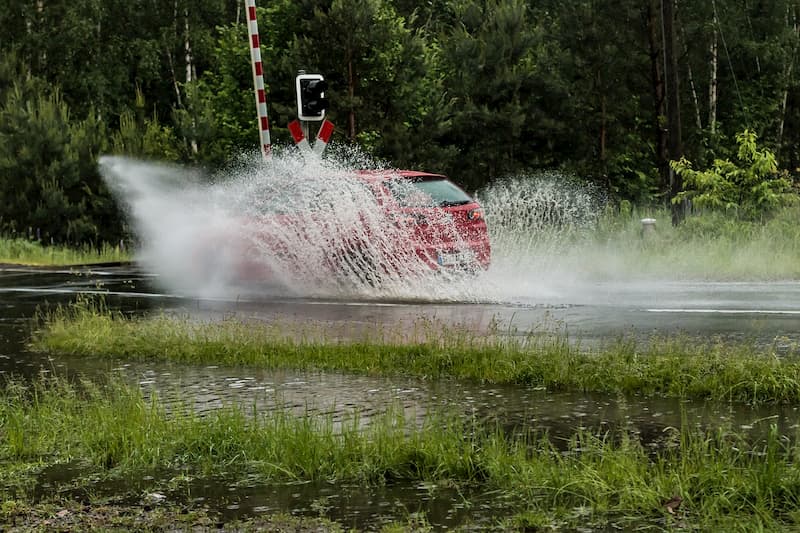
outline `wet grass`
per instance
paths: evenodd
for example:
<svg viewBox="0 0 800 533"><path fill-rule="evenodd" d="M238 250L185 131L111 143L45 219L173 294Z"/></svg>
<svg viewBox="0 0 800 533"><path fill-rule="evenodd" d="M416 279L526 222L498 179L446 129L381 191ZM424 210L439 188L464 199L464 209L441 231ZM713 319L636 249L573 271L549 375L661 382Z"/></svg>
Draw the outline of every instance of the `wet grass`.
<svg viewBox="0 0 800 533"><path fill-rule="evenodd" d="M72 384L58 377L29 383L9 382L0 392L0 464L18 474L5 479L0 490L5 500L24 507L31 499L29 477L41 466L79 461L85 464L84 482L107 476L141 479L155 471L181 472L183 476L216 475L274 483L321 480L333 483L357 482L372 485L425 481L447 486L479 486L515 503L516 517L497 528L598 524L676 526L691 529L735 531L779 530L798 526L800 497L800 445L782 436L774 428L758 443L731 432L669 429L660 448L647 449L625 432L595 435L579 431L568 441L557 445L536 432L508 435L457 416L430 413L420 425L394 412L371 418L367 426L355 414L343 425L334 425L332 419L230 406L202 416L177 406L145 398L138 389L118 382ZM681 498L681 505L670 512L663 502L672 497ZM4 507L6 515L15 510Z"/></svg>
<svg viewBox="0 0 800 533"><path fill-rule="evenodd" d="M368 430L355 412L346 422L334 424L332 417L296 416L280 409L265 412L233 405L202 415L175 403L163 404L156 398L145 398L138 389L113 381L100 385L85 380L76 386L57 378L29 384L9 383L0 397L0 418L3 422L1 457L4 461L67 463L82 461L100 469L147 472L163 469L181 471L188 468L195 475L216 475L242 471L243 467L263 481L305 481L309 480L383 482L394 479L434 479L444 477L465 481L483 479L476 465L474 443L464 437L472 431L456 418L433 417L419 429L396 413L371 419Z"/></svg>
<svg viewBox="0 0 800 533"><path fill-rule="evenodd" d="M130 252L117 246L103 244L99 249L90 246L72 247L57 245L46 246L38 242L20 238L0 238L0 263L36 266L63 266L131 261L133 258Z"/></svg>
<svg viewBox="0 0 800 533"><path fill-rule="evenodd" d="M620 211L608 211L600 217L596 230L590 234L583 246L577 245L582 256L573 258L581 265L590 264L594 275L619 279L622 272L624 279L637 278L680 279L766 281L800 279L800 227L796 224L800 216L800 207L794 206L781 209L768 219L752 221L738 219L735 213L713 212L689 216L678 226L671 226L669 211L663 210L639 210L625 207ZM655 231L643 234L641 218L654 218L656 222Z"/></svg>
<svg viewBox="0 0 800 533"><path fill-rule="evenodd" d="M752 404L800 402L800 360L794 355L778 356L768 349L755 349L752 345L684 339L651 339L647 344L621 339L601 348L587 349L568 341L563 335L482 335L429 322L417 323L412 332L375 331L350 339L331 338L321 325L301 332L284 325L229 319L218 322L197 322L186 318L161 315L148 318L131 318L86 301L67 308L59 308L40 318L32 340L32 349L43 352L147 360L166 360L185 363L351 372L376 375L411 375L429 379L448 378L472 379L488 383L522 384L557 391L594 392L633 395L659 395L682 398L723 400Z"/></svg>
<svg viewBox="0 0 800 533"><path fill-rule="evenodd" d="M508 224L507 228L495 227L492 245L498 263L518 261L545 276L559 277L562 273L600 280L629 280L775 281L800 279L800 227L796 222L800 217L800 206L787 207L762 220L741 220L734 213L712 212L690 215L678 226L672 226L670 211L663 209L636 208L626 204L617 208L608 207L593 218L578 217L571 223L542 223L540 213L533 212L527 225L517 210L507 208L507 220L496 221L497 225ZM641 219L650 218L656 220L652 230L644 231Z"/></svg>

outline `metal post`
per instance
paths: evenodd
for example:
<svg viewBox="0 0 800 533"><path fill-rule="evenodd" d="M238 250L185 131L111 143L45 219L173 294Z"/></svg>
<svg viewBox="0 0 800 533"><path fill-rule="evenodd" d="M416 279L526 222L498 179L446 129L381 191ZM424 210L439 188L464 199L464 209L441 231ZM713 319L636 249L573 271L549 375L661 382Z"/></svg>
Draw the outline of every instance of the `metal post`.
<svg viewBox="0 0 800 533"><path fill-rule="evenodd" d="M656 219L652 218L642 218L641 221L641 234L643 238L648 239L652 238L655 234L656 228Z"/></svg>

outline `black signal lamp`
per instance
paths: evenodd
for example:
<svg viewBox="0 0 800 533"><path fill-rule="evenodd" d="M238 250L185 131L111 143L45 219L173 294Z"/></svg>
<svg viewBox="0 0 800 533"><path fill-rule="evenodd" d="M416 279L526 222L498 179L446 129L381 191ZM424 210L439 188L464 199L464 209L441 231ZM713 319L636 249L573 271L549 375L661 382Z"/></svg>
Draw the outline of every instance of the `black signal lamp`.
<svg viewBox="0 0 800 533"><path fill-rule="evenodd" d="M322 75L318 74L299 74L296 79L296 85L298 109L298 119L308 121L320 121L324 119L325 111L328 107L328 101L324 94L327 87L327 83Z"/></svg>

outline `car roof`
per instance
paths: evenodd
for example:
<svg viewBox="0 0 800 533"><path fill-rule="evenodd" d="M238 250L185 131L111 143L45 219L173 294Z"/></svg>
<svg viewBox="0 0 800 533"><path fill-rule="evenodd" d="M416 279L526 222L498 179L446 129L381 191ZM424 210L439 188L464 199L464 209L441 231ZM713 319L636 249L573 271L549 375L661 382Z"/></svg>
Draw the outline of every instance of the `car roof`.
<svg viewBox="0 0 800 533"><path fill-rule="evenodd" d="M386 169L382 170L368 170L358 170L356 174L365 179L378 181L387 180L398 176L406 178L421 180L426 181L438 179L447 179L446 176L439 174L426 172L410 170Z"/></svg>

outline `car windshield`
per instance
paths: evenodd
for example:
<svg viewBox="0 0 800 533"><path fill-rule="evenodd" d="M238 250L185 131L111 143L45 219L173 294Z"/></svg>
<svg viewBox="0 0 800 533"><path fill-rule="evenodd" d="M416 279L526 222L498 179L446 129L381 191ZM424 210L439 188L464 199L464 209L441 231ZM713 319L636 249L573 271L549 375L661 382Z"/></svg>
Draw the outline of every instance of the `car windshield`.
<svg viewBox="0 0 800 533"><path fill-rule="evenodd" d="M387 184L400 205L404 207L439 207L463 205L473 202L471 197L450 181L445 179L415 180L399 179L401 180L390 180Z"/></svg>

